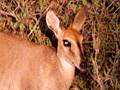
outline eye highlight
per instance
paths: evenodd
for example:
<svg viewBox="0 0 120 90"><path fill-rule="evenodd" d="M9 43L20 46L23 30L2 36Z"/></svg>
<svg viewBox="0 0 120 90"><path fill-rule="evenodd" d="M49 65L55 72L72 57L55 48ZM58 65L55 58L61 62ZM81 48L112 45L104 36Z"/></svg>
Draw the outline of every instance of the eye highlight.
<svg viewBox="0 0 120 90"><path fill-rule="evenodd" d="M63 40L63 45L67 47L71 47L71 43L67 40Z"/></svg>

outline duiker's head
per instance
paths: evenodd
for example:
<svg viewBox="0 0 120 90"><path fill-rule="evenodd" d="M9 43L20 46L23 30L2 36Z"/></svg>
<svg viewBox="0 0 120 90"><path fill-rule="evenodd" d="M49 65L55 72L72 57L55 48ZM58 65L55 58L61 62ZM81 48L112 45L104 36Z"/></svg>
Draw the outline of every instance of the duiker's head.
<svg viewBox="0 0 120 90"><path fill-rule="evenodd" d="M65 29L61 27L59 19L57 17L53 11L48 11L47 15L46 16L46 21L49 28L54 32L56 37L57 37L58 41L58 46L57 53L59 57L65 60L70 64L77 67L79 69L81 69L80 65L81 63L84 59L83 51L82 42L83 40L83 36L79 34L79 32L85 21L87 12L87 8L85 7L83 7L77 14L75 17L75 18L72 24L66 29Z"/></svg>

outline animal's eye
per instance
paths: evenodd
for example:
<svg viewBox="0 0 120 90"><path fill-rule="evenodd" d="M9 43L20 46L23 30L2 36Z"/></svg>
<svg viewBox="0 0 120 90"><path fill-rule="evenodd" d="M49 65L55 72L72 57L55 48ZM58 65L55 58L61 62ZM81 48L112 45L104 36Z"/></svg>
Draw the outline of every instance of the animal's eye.
<svg viewBox="0 0 120 90"><path fill-rule="evenodd" d="M71 43L67 40L63 40L63 45L67 47L71 47Z"/></svg>

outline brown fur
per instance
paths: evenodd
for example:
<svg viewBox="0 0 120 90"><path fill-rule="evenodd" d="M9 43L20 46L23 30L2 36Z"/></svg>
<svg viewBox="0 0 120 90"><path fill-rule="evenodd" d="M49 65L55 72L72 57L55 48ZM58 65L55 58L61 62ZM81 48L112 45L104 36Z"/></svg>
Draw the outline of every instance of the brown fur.
<svg viewBox="0 0 120 90"><path fill-rule="evenodd" d="M57 52L51 48L47 46L43 45L37 45L28 41L18 38L12 36L4 33L0 33L0 90L49 90L68 90L71 85L74 75L75 71L75 67L79 68L79 66L82 60L82 44L83 36L79 34L79 30L76 30L80 29L86 17L86 11L81 11L83 12L78 14L81 14L76 16L78 17L82 16L81 20L83 18L82 24L76 20L75 21L81 26L77 28L76 28L76 24L70 25L70 27L66 30L62 30L62 29L59 24L59 20L52 10L47 13L46 20L47 24L50 29L54 32L58 40L58 47ZM66 40L72 45L70 46L64 46L64 40ZM79 42L80 46L77 46ZM85 10L83 9L82 9L80 10Z"/></svg>

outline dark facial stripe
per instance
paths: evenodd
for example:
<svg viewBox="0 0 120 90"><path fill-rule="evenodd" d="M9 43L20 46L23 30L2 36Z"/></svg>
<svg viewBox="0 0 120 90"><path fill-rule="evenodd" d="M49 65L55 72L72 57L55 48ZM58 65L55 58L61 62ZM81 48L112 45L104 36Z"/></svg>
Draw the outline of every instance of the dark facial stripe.
<svg viewBox="0 0 120 90"><path fill-rule="evenodd" d="M84 56L82 49L82 48L79 42L77 42L78 47L80 51L81 58L84 60L85 59Z"/></svg>

